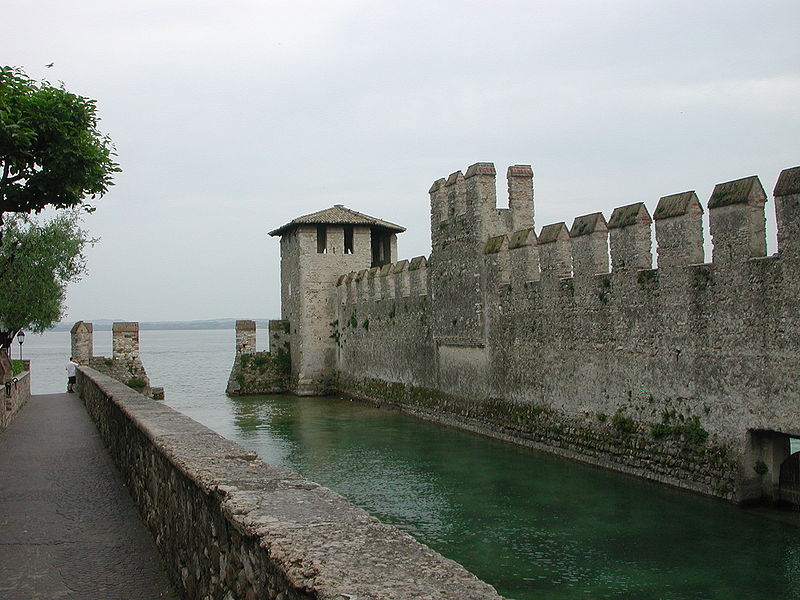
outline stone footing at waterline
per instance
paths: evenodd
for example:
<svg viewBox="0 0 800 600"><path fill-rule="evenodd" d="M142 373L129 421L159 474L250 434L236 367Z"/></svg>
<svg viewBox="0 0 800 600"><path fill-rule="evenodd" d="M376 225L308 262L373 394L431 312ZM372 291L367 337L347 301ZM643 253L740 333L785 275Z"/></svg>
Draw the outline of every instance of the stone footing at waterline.
<svg viewBox="0 0 800 600"><path fill-rule="evenodd" d="M269 320L269 352L256 352L256 323L252 320L236 320L236 352L233 366L227 383L226 394L232 396L285 393L291 390L291 353L289 341L289 321Z"/></svg>
<svg viewBox="0 0 800 600"><path fill-rule="evenodd" d="M656 428L636 422L620 413L613 415L587 415L583 418L572 418L548 407L526 402L515 402L497 398L469 399L447 394L434 389L372 379L359 379L339 375L336 392L372 404L390 407L426 420L470 431L582 462L734 502L738 501L739 462L732 449L714 439L693 423Z"/></svg>
<svg viewBox="0 0 800 600"><path fill-rule="evenodd" d="M285 600L351 598L363 600L387 600L412 598L501 600L495 590L461 567L393 527L383 524L330 490L283 469L264 463L254 454L168 407L150 400L126 386L88 367L79 367L78 389L162 554L170 577L184 598L281 598Z"/></svg>

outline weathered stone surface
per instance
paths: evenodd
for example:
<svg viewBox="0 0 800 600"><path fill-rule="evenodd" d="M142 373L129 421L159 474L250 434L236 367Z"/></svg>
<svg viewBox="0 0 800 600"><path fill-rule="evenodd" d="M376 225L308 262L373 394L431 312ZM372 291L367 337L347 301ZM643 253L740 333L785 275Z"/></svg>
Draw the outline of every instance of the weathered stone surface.
<svg viewBox="0 0 800 600"><path fill-rule="evenodd" d="M225 393L231 396L279 393L285 393L291 390L291 372L290 325L288 321L274 321L269 321L269 352L256 352L256 333L254 321L237 321L237 330L236 355ZM240 331L247 336L245 344L240 337ZM238 323L243 323L241 330Z"/></svg>
<svg viewBox="0 0 800 600"><path fill-rule="evenodd" d="M256 456L170 408L150 400L95 371L81 367L79 378L80 394L122 474L163 557L169 575L183 597L210 598L241 598L405 600L411 598L486 600L500 597L487 585L456 564L390 526L385 525L330 490L277 467L264 463Z"/></svg>
<svg viewBox="0 0 800 600"><path fill-rule="evenodd" d="M117 322L112 324L112 358L93 355L93 324L79 321L71 328L71 335L72 357L80 364L88 366L116 379L153 399L164 399L164 389L160 387L151 387L149 378L139 356L139 324L135 322Z"/></svg>
<svg viewBox="0 0 800 600"><path fill-rule="evenodd" d="M0 432L8 427L22 408L31 399L31 384L30 361L23 361L24 370L15 376L13 372L11 363L5 351L0 351Z"/></svg>
<svg viewBox="0 0 800 600"><path fill-rule="evenodd" d="M330 347L329 385L343 392L389 403L423 416L723 498L743 501L777 484L776 461L787 452L758 432L772 431L782 440L800 435L800 416L793 391L800 388L800 374L793 364L800 353L800 256L800 194L793 194L794 172L782 176L777 202L779 255L765 258L763 189L756 177L717 186L710 206L714 261L703 265L702 208L694 192L663 197L655 213L658 269L652 269L651 218L642 203L615 210L610 231L601 212L577 218L570 233L562 222L542 228L536 245L515 227L514 207L497 209L494 165L478 162L463 176L459 170L431 187L431 254L424 269L409 272L407 261L400 261L371 288L357 277L345 277L324 304L333 310L314 314L318 345ZM759 460L773 466L761 481L752 468ZM297 253L284 268L307 261ZM308 293L321 293L308 281ZM527 178L509 172L513 181Z"/></svg>

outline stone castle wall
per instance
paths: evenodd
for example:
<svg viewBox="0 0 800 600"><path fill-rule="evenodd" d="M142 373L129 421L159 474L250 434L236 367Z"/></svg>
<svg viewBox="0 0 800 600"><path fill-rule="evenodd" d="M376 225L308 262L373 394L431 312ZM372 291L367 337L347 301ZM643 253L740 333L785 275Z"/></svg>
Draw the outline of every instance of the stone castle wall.
<svg viewBox="0 0 800 600"><path fill-rule="evenodd" d="M693 191L662 198L651 216L644 203L617 208L607 222L600 212L577 217L569 229L562 223L545 226L537 237L533 227L531 168L518 165L509 169L509 209L496 209L494 167L483 162L436 182L431 189L432 256L342 275L337 280L336 310L329 337L336 342L336 388L343 392L397 405L417 414L590 462L737 501L774 494L781 459L788 455L788 436L800 436L797 358L800 353L800 319L798 315L800 227L800 168L785 170L775 189L779 253L767 258L764 225L766 195L757 177L717 185L708 204L713 248L712 261L703 264L702 207ZM652 249L653 223L657 247Z"/></svg>

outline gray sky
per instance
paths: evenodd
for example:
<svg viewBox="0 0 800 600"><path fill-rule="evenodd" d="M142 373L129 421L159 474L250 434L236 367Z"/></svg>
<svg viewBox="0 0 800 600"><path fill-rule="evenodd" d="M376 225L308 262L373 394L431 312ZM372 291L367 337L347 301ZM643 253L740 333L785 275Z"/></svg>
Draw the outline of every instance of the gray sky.
<svg viewBox="0 0 800 600"><path fill-rule="evenodd" d="M800 50L797 1L682 1L370 2L353 0L272 2L250 0L157 2L5 0L3 10L2 61L98 101L102 129L114 139L124 173L85 224L102 241L89 252L89 275L69 289L67 319L165 320L279 317L279 244L266 232L296 217L337 203L408 227L398 240L401 259L430 253L428 189L434 180L479 161L494 161L498 171L498 197L505 197L504 171L510 163L534 165L537 231L544 225L601 209L608 218L614 207L644 200L652 213L659 196L694 189L705 205L714 184L758 173L769 195L780 170L800 164ZM773 224L773 202L766 207Z"/></svg>

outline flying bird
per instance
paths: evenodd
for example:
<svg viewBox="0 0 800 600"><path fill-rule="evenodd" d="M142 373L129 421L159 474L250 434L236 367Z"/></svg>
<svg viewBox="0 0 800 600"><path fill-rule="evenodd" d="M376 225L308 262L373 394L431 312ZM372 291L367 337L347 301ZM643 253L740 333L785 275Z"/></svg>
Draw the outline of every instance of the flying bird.
<svg viewBox="0 0 800 600"><path fill-rule="evenodd" d="M52 62L46 65L44 66L47 68L52 68L54 66L54 62Z"/></svg>

